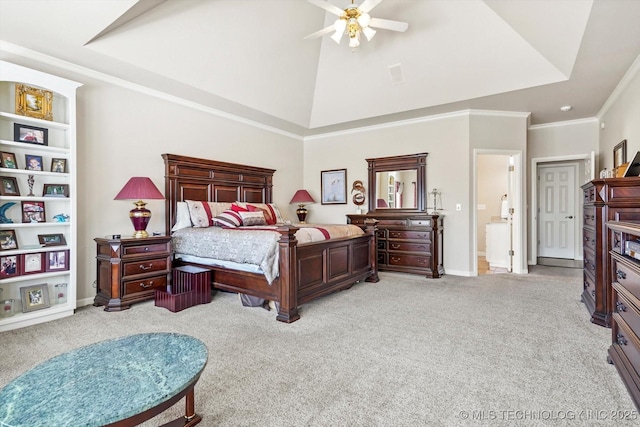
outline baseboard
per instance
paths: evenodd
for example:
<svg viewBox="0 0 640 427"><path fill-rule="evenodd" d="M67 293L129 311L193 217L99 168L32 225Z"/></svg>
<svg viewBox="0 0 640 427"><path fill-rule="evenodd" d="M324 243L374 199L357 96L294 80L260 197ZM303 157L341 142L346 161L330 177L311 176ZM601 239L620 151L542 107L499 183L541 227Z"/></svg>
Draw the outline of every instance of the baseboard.
<svg viewBox="0 0 640 427"><path fill-rule="evenodd" d="M551 266L556 267L572 268L581 269L583 268L583 260L582 260L555 258L538 257L537 261L537 265Z"/></svg>

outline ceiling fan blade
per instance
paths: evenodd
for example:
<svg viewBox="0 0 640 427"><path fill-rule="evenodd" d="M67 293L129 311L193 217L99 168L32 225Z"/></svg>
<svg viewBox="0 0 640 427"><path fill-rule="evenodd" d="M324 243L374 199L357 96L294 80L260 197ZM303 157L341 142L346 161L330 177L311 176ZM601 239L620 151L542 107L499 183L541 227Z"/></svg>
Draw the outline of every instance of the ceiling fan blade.
<svg viewBox="0 0 640 427"><path fill-rule="evenodd" d="M371 18L369 25L371 27L380 28L394 31L403 32L408 29L408 23L404 22L397 21L377 18Z"/></svg>
<svg viewBox="0 0 640 427"><path fill-rule="evenodd" d="M309 0L307 1L321 8L325 9L325 10L338 16L342 16L345 12L341 9L326 1L322 0Z"/></svg>
<svg viewBox="0 0 640 427"><path fill-rule="evenodd" d="M307 39L313 39L321 37L333 31L335 31L335 29L334 25L330 25L318 31L304 37L305 41Z"/></svg>
<svg viewBox="0 0 640 427"><path fill-rule="evenodd" d="M357 8L363 13L367 13L370 11L379 4L382 0L366 0Z"/></svg>

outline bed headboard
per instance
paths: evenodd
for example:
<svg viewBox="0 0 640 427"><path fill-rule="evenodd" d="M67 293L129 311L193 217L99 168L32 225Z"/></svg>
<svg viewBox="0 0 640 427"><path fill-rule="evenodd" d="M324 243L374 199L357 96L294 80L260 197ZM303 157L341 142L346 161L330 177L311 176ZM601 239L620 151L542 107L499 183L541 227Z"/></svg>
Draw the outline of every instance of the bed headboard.
<svg viewBox="0 0 640 427"><path fill-rule="evenodd" d="M176 220L176 202L190 200L220 202L232 202L239 201L255 203L272 203L272 178L275 170L250 166L184 156L172 154L162 154L165 165L166 231L167 236Z"/></svg>

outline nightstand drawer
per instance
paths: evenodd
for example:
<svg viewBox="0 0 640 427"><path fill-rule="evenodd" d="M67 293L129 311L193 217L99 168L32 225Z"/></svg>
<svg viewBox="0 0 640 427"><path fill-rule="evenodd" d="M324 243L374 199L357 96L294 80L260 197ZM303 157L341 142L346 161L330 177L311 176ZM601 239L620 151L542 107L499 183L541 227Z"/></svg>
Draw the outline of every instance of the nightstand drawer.
<svg viewBox="0 0 640 427"><path fill-rule="evenodd" d="M401 231L389 230L389 239L407 239L420 240L427 239L431 236L429 232L415 231Z"/></svg>
<svg viewBox="0 0 640 427"><path fill-rule="evenodd" d="M157 276L150 278L139 280L124 282L124 286L125 290L124 295L129 295L134 294L139 292L143 292L166 287L167 283L167 279L166 274L162 276Z"/></svg>
<svg viewBox="0 0 640 427"><path fill-rule="evenodd" d="M123 270L123 275L124 277L147 273L155 272L159 271L168 272L169 268L168 259L166 258L160 258L158 259L144 260L124 263Z"/></svg>
<svg viewBox="0 0 640 427"><path fill-rule="evenodd" d="M583 208L584 212L583 221L584 226L593 227L595 227L596 219L596 208L592 206L588 206Z"/></svg>
<svg viewBox="0 0 640 427"><path fill-rule="evenodd" d="M583 229L583 244L588 247L595 251L596 245L596 235L595 230L591 230L591 229L587 228Z"/></svg>
<svg viewBox="0 0 640 427"><path fill-rule="evenodd" d="M612 273L612 279L618 283L636 298L640 299L640 274L634 269L616 259L613 255L611 259Z"/></svg>
<svg viewBox="0 0 640 427"><path fill-rule="evenodd" d="M170 243L156 243L154 244L135 245L129 246L125 246L123 250L123 256L127 256L147 254L155 254L170 253Z"/></svg>

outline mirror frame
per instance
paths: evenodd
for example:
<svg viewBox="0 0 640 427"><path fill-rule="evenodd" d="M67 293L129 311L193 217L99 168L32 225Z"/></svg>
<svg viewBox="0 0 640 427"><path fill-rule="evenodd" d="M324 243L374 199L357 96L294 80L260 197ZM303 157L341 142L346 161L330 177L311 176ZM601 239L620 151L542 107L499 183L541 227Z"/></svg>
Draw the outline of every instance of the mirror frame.
<svg viewBox="0 0 640 427"><path fill-rule="evenodd" d="M399 212L414 213L426 213L426 159L429 153L418 153L416 154L395 156L365 159L368 163L368 182L369 188L368 193L369 201L368 205L370 214L372 213L384 215L386 213L390 214ZM376 205L377 195L377 172L383 172L398 171L400 170L416 170L417 175L416 180L416 191L417 199L415 208L390 208L378 209Z"/></svg>

